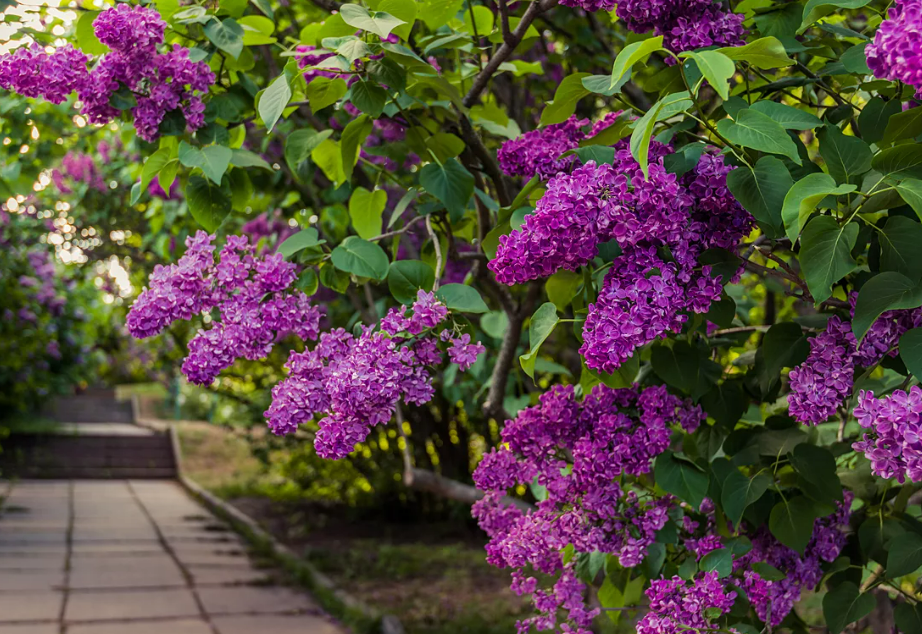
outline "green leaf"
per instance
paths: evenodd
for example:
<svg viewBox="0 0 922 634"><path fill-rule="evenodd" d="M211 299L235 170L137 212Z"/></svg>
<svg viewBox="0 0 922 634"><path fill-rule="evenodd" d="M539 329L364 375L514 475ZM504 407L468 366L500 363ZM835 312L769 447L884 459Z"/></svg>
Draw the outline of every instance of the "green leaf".
<svg viewBox="0 0 922 634"><path fill-rule="evenodd" d="M798 486L807 496L818 502L831 505L837 502L843 501L842 485L836 473L836 464L835 459L831 452L826 449L805 443L796 446L791 455L791 461L792 465L799 475Z"/></svg>
<svg viewBox="0 0 922 634"><path fill-rule="evenodd" d="M507 315L505 311L500 310L498 311L492 311L485 314L481 317L480 322L481 329L488 335L496 339L502 339L507 331L509 323Z"/></svg>
<svg viewBox="0 0 922 634"><path fill-rule="evenodd" d="M474 178L456 159L452 158L440 165L436 163L429 163L422 168L419 173L419 182L424 189L445 205L453 219L457 219L462 216L474 189Z"/></svg>
<svg viewBox="0 0 922 634"><path fill-rule="evenodd" d="M649 149L655 124L659 121L670 117L691 107L693 103L687 90L677 93L671 94L663 98L652 107L636 122L635 127L630 139L630 151L640 165L646 180L648 173Z"/></svg>
<svg viewBox="0 0 922 634"><path fill-rule="evenodd" d="M872 158L872 168L884 175L897 179L911 178L922 179L922 145L913 143L901 145L881 151Z"/></svg>
<svg viewBox="0 0 922 634"><path fill-rule="evenodd" d="M241 149L233 149L230 164L239 167L257 167L272 172L274 171L273 167L264 159L260 156L252 151Z"/></svg>
<svg viewBox="0 0 922 634"><path fill-rule="evenodd" d="M862 140L856 137L844 135L837 127L830 125L818 132L819 146L820 153L826 164L830 175L839 183L860 184L860 175L868 171L871 167L872 153L869 146Z"/></svg>
<svg viewBox="0 0 922 634"><path fill-rule="evenodd" d="M909 330L902 335L899 341L899 352L900 356L910 373L917 378L922 377L922 328L915 328Z"/></svg>
<svg viewBox="0 0 922 634"><path fill-rule="evenodd" d="M770 117L786 129L799 130L810 130L823 127L825 123L813 114L797 108L774 102L773 101L757 101L750 108Z"/></svg>
<svg viewBox="0 0 922 634"><path fill-rule="evenodd" d="M837 586L823 597L823 612L830 634L840 634L850 624L868 615L875 607L876 601L873 595L860 593L859 588L850 580Z"/></svg>
<svg viewBox="0 0 922 634"><path fill-rule="evenodd" d="M721 484L721 504L727 517L732 523L734 527L738 526L747 507L759 500L771 484L773 480L768 475L758 474L751 478L745 476L734 468Z"/></svg>
<svg viewBox="0 0 922 634"><path fill-rule="evenodd" d="M658 456L655 462L654 472L656 483L662 489L688 503L696 510L700 508L701 503L707 494L709 479L708 475L691 462L677 457L671 451L667 450Z"/></svg>
<svg viewBox="0 0 922 634"><path fill-rule="evenodd" d="M110 49L105 45L101 43L95 33L93 26L94 19L99 16L100 12L96 11L86 11L81 14L76 23L75 32L78 47L85 53L89 55L101 55L107 53Z"/></svg>
<svg viewBox="0 0 922 634"><path fill-rule="evenodd" d="M895 579L914 572L922 566L922 536L914 532L906 532L893 538L889 545L886 569L888 577Z"/></svg>
<svg viewBox="0 0 922 634"><path fill-rule="evenodd" d="M563 122L575 112L577 102L591 92L583 86L582 80L590 75L586 73L575 73L564 78L557 88L552 102L545 107L541 114L540 125L544 126Z"/></svg>
<svg viewBox="0 0 922 634"><path fill-rule="evenodd" d="M483 300L479 292L473 287L462 284L446 284L439 287L436 293L437 297L447 306L449 310L476 314L489 312L489 309Z"/></svg>
<svg viewBox="0 0 922 634"><path fill-rule="evenodd" d="M803 19L798 33L802 32L820 18L830 13L833 7L838 7L844 9L855 9L866 6L871 0L809 0L806 5L803 11Z"/></svg>
<svg viewBox="0 0 922 634"><path fill-rule="evenodd" d="M444 132L440 132L433 135L426 139L426 147L430 149L435 155L438 160L443 162L451 158L457 157L464 151L465 143L460 138L453 134Z"/></svg>
<svg viewBox="0 0 922 634"><path fill-rule="evenodd" d="M677 341L672 347L660 346L653 348L651 358L654 371L668 384L692 395L692 399L697 399L711 388L719 379L721 371L719 365L702 355L700 351L684 341Z"/></svg>
<svg viewBox="0 0 922 634"><path fill-rule="evenodd" d="M786 367L795 367L806 360L810 350L807 338L804 334L800 325L793 322L780 322L773 325L765 335L761 345L762 357L762 365L759 377L760 387L763 394L768 393L775 382L779 379L781 370Z"/></svg>
<svg viewBox="0 0 922 634"><path fill-rule="evenodd" d="M764 37L742 46L721 48L717 50L732 60L748 62L755 67L762 69L772 69L794 65L794 60L788 57L782 42L774 37Z"/></svg>
<svg viewBox="0 0 922 634"><path fill-rule="evenodd" d="M907 178L894 186L898 193L905 202L910 205L920 219L922 221L922 181L912 178Z"/></svg>
<svg viewBox="0 0 922 634"><path fill-rule="evenodd" d="M403 24L393 28L392 32L405 40L408 38L418 13L418 6L416 0L383 0L375 7L379 10L387 13L403 21Z"/></svg>
<svg viewBox="0 0 922 634"><path fill-rule="evenodd" d="M789 158L797 165L802 165L802 160L798 153L796 145L781 125L765 114L749 108L740 111L735 121L728 119L724 119L718 122L717 127L719 132L731 142L744 147L775 154L780 154Z"/></svg>
<svg viewBox="0 0 922 634"><path fill-rule="evenodd" d="M802 496L797 496L787 499L783 499L774 506L769 517L769 528L771 532L781 543L802 554L812 536L815 517L813 505L808 499Z"/></svg>
<svg viewBox="0 0 922 634"><path fill-rule="evenodd" d="M894 271L903 274L912 280L918 281L922 276L922 258L918 257L918 250L922 244L922 224L902 216L893 216L888 219L884 228L878 235L881 249L880 262L880 270L885 271Z"/></svg>
<svg viewBox="0 0 922 634"><path fill-rule="evenodd" d="M731 574L733 561L731 551L725 548L722 548L712 551L702 557L699 563L699 569L703 572L717 571L719 578L725 578Z"/></svg>
<svg viewBox="0 0 922 634"><path fill-rule="evenodd" d="M686 52L680 54L679 58L690 58L694 60L703 76L725 102L729 97L729 81L736 72L734 61L719 51L711 50L710 51Z"/></svg>
<svg viewBox="0 0 922 634"><path fill-rule="evenodd" d="M873 277L862 286L858 294L852 326L852 330L859 344L867 331L880 315L887 310L904 309L911 309L922 306L922 286L902 274L894 272L884 272Z"/></svg>
<svg viewBox="0 0 922 634"><path fill-rule="evenodd" d="M894 620L898 631L902 634L922 634L922 605L918 604L900 603L894 607Z"/></svg>
<svg viewBox="0 0 922 634"><path fill-rule="evenodd" d="M348 85L343 79L339 78L316 77L307 85L306 94L310 107L313 112L317 112L339 101L348 92Z"/></svg>
<svg viewBox="0 0 922 634"><path fill-rule="evenodd" d="M341 183L345 181L345 178L342 166L342 156L338 143L329 139L324 139L317 147L312 150L310 155L315 164L319 167L329 179L335 183Z"/></svg>
<svg viewBox="0 0 922 634"><path fill-rule="evenodd" d="M419 3L419 17L432 32L445 24L456 15L463 5L463 0L422 0Z"/></svg>
<svg viewBox="0 0 922 634"><path fill-rule="evenodd" d="M589 92L606 96L611 96L619 92L622 86L619 85L611 86L611 77L608 75L591 75L582 79L582 84ZM625 80L629 78L629 75L625 75Z"/></svg>
<svg viewBox="0 0 922 634"><path fill-rule="evenodd" d="M333 130L325 130L321 132L308 129L299 129L290 134L286 139L284 152L286 161L293 172L297 172L298 166L301 162L309 158L312 151L320 145L325 140L331 136Z"/></svg>
<svg viewBox="0 0 922 634"><path fill-rule="evenodd" d="M752 170L745 166L739 167L730 172L727 177L727 185L731 192L744 208L751 213L756 220L774 229L778 235L783 235L782 209L786 195L793 185L793 180L783 162L776 157L767 156L760 158Z"/></svg>
<svg viewBox="0 0 922 634"><path fill-rule="evenodd" d="M701 397L701 405L705 410L718 424L732 429L746 409L743 395L738 382L729 381L716 385Z"/></svg>
<svg viewBox="0 0 922 634"><path fill-rule="evenodd" d="M374 82L363 80L358 80L351 86L351 101L358 109L374 118L378 118L382 114L387 98L387 93L383 88Z"/></svg>
<svg viewBox="0 0 922 634"><path fill-rule="evenodd" d="M200 166L203 171L208 178L217 185L220 185L223 176L229 166L233 153L231 149L223 146L215 145L205 147L201 151L203 160Z"/></svg>
<svg viewBox="0 0 922 634"><path fill-rule="evenodd" d="M856 268L857 264L850 254L856 243L859 230L856 223L850 223L841 228L832 216L819 216L808 223L801 238L801 249L799 257L807 285L817 304L824 301L832 295L832 285Z"/></svg>
<svg viewBox="0 0 922 634"><path fill-rule="evenodd" d="M359 29L373 33L384 40L397 27L407 23L394 16L382 11L378 12L370 12L362 6L353 4L345 4L339 7L340 14L346 23Z"/></svg>
<svg viewBox="0 0 922 634"><path fill-rule="evenodd" d="M172 151L167 148L161 148L149 157L142 168L140 192L146 191L151 182L156 178L172 158ZM164 190L169 192L169 186Z"/></svg>
<svg viewBox="0 0 922 634"><path fill-rule="evenodd" d="M752 570L760 575L764 579L767 581L779 581L785 579L787 575L775 567L763 562L757 562L752 565Z"/></svg>
<svg viewBox="0 0 922 634"><path fill-rule="evenodd" d="M283 241L277 248L277 252L287 259L293 255L303 250L322 244L317 229L310 227L302 230Z"/></svg>
<svg viewBox="0 0 922 634"><path fill-rule="evenodd" d="M349 202L349 214L354 228L360 237L367 240L379 235L382 227L383 215L387 200L387 193L379 188L371 192L363 187L358 187L353 192Z"/></svg>
<svg viewBox="0 0 922 634"><path fill-rule="evenodd" d="M912 108L904 112L900 112L891 116L885 130L882 141L883 145L891 145L899 141L913 139L922 133L922 111L918 108Z"/></svg>
<svg viewBox="0 0 922 634"><path fill-rule="evenodd" d="M583 282L583 276L577 272L561 269L546 280L545 287L548 298L561 312L565 310L572 300L576 295L579 288Z"/></svg>
<svg viewBox="0 0 922 634"><path fill-rule="evenodd" d="M191 176L187 182L184 193L192 217L209 233L214 233L219 227L230 212L232 208L231 200L220 186L214 184L199 176Z"/></svg>
<svg viewBox="0 0 922 634"><path fill-rule="evenodd" d="M385 279L389 270L389 260L382 248L376 244L354 236L349 236L338 246L332 251L331 260L336 268L359 277L370 278L380 281Z"/></svg>
<svg viewBox="0 0 922 634"><path fill-rule="evenodd" d="M540 347L555 328L559 320L556 307L553 303L547 302L541 305L532 316L529 328L529 336L530 348L529 352L519 357L522 368L530 378L534 378L535 365Z"/></svg>
<svg viewBox="0 0 922 634"><path fill-rule="evenodd" d="M866 104L858 118L858 123L864 140L869 143L877 143L881 141L892 117L901 112L901 103L896 99L885 101L879 97L874 97Z"/></svg>
<svg viewBox="0 0 922 634"><path fill-rule="evenodd" d="M360 147L368 137L373 128L373 122L368 115L363 114L349 122L343 131L341 136L340 147L342 155L342 162L344 175L346 180L350 180L359 156Z"/></svg>
<svg viewBox="0 0 922 634"><path fill-rule="evenodd" d="M222 22L215 18L207 23L204 28L204 34L215 46L229 55L234 59L238 59L243 51L244 46L243 39L245 34L243 28L232 18L225 18Z"/></svg>
<svg viewBox="0 0 922 634"><path fill-rule="evenodd" d="M287 106L291 98L292 93L288 80L287 74L283 72L262 93L259 99L258 106L258 113L267 128L267 132L272 130Z"/></svg>
<svg viewBox="0 0 922 634"><path fill-rule="evenodd" d="M337 55L344 57L351 66L357 60L370 56L371 50L367 44L362 40L355 36L348 36L343 38L327 39L323 41L324 46L328 46L334 45Z"/></svg>
<svg viewBox="0 0 922 634"><path fill-rule="evenodd" d="M783 202L781 214L788 238L795 242L810 214L815 210L822 200L831 195L835 196L850 193L856 189L856 185L843 185L837 186L832 177L824 173L812 173L797 181L786 194Z"/></svg>
<svg viewBox="0 0 922 634"><path fill-rule="evenodd" d="M635 64L643 59L655 51L663 50L663 36L657 36L644 40L629 44L622 49L617 56L614 62L610 83L610 87L616 86Z"/></svg>
<svg viewBox="0 0 922 634"><path fill-rule="evenodd" d="M157 175L157 179L160 186L165 192L169 193L178 172L179 166L179 161L176 159L172 159L163 167Z"/></svg>
<svg viewBox="0 0 922 634"><path fill-rule="evenodd" d="M432 289L435 279L435 274L431 266L424 262L417 260L399 260L391 263L387 279L390 293L397 301L403 304L410 304L417 300L417 294L420 289L428 292Z"/></svg>

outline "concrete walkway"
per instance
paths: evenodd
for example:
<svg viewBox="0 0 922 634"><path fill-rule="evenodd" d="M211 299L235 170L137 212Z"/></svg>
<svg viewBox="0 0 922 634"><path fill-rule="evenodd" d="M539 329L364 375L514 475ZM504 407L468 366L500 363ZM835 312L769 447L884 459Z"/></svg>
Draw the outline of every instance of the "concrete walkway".
<svg viewBox="0 0 922 634"><path fill-rule="evenodd" d="M344 630L333 623L304 591L281 586L271 570L259 569L248 558L241 540L185 493L177 483L170 481L22 481L14 485L0 513L0 634L343 634Z"/></svg>

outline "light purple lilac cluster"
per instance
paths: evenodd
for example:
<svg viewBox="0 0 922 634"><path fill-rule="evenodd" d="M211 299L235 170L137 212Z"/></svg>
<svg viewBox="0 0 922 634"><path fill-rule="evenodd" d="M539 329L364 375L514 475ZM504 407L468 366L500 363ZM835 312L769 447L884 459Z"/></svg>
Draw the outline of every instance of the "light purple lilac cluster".
<svg viewBox="0 0 922 634"><path fill-rule="evenodd" d="M97 166L92 156L88 154L72 151L67 153L61 161L60 168L52 171L52 179L60 192L64 194L69 194L73 192L67 180L86 184L91 188L101 192L107 192L107 187L102 172Z"/></svg>
<svg viewBox="0 0 922 634"><path fill-rule="evenodd" d="M846 542L853 497L852 491L844 490L844 501L837 503L835 513L814 520L813 534L802 555L779 542L765 526L745 531L752 543L751 551L734 559L733 566L734 573L743 575L740 586L747 596L758 617L763 621L768 621L771 628L775 628L788 615L799 600L803 591L814 589L823 577L822 564L834 561L839 555ZM779 580L766 580L751 568L757 562L764 562L780 570L786 577Z"/></svg>
<svg viewBox="0 0 922 634"><path fill-rule="evenodd" d="M189 353L181 369L191 382L209 385L222 370L232 365L238 358L259 359L268 355L277 340L289 334L305 339L316 339L319 333L320 310L312 305L305 294L288 290L296 278L296 267L278 254L261 257L254 256L254 248L245 237L230 236L221 251L219 263L214 260L214 237L201 231L186 240L187 250L177 263L166 266L158 265L149 279L149 287L140 294L127 315L127 330L137 338L145 338L159 333L176 320L187 320L199 314L217 310L220 316L208 330L201 329L189 344Z"/></svg>
<svg viewBox="0 0 922 634"><path fill-rule="evenodd" d="M566 609L573 631L586 633L596 612L588 609L582 600L569 602L581 585L573 574L572 561L565 563L561 551L571 543L577 553L613 553L626 568L641 564L658 531L667 523L671 498L655 500L620 487L620 476L648 474L654 459L668 447L672 427L680 426L691 434L705 418L701 408L668 393L665 387L613 389L598 385L582 402L577 399L572 386L556 386L541 396L538 405L521 410L515 420L507 420L502 433L503 445L486 454L474 473L475 484L487 495L474 505L473 513L491 540L486 547L488 561L499 567L514 568L512 589L520 594L533 594L538 616L520 623L520 631L554 628L558 609ZM545 487L548 496L527 512L503 504L501 498L511 487L534 484ZM554 589L538 590L536 578L525 575L527 567L548 575L560 575Z"/></svg>
<svg viewBox="0 0 922 634"><path fill-rule="evenodd" d="M91 123L105 124L119 116L121 111L111 104L113 95L124 87L137 100L131 111L137 132L142 139L153 141L159 137L159 126L168 112L180 110L190 132L204 125L204 96L216 79L206 62L191 62L188 49L176 45L166 53L158 53L157 46L163 43L166 24L155 10L125 3L104 11L94 21L94 32L100 41L112 50L99 58L91 70L87 69L88 56L68 46L60 47L49 55L38 45L20 48L12 53L0 57L0 87L30 97L40 97L53 103L62 103L75 89L82 104L81 111Z"/></svg>
<svg viewBox="0 0 922 634"><path fill-rule="evenodd" d="M922 325L922 309L889 311L884 313L871 325L859 347L851 329L851 323L835 315L828 320L826 330L810 340L810 353L805 362L790 372L789 414L798 421L808 424L818 424L830 419L852 393L855 369L861 367L870 367L878 363L886 356L896 356L900 336L908 330ZM853 316L856 295L852 295L851 300Z"/></svg>
<svg viewBox="0 0 922 634"><path fill-rule="evenodd" d="M712 274L710 266L698 266L698 257L709 248L732 248L752 228L753 218L739 205L726 187L726 175L732 170L718 153L706 152L695 168L680 179L666 171L661 160L672 148L654 141L651 145L648 178L631 155L626 139L616 144L614 164L597 165L591 161L569 173L561 172L549 181L546 191L520 229L500 237L496 256L488 265L499 281L510 285L548 276L561 269L575 270L595 258L600 243L616 239L623 251L606 275L597 302L590 306L583 332L584 342L580 350L590 368L610 373L631 357L635 349L681 329L690 312L705 313L722 292L721 277Z"/></svg>
<svg viewBox="0 0 922 634"><path fill-rule="evenodd" d="M664 46L676 53L711 46L735 46L743 44L746 31L743 27L744 15L724 11L719 4L709 0L620 0L616 12L629 30L638 33L653 32L664 37Z"/></svg>
<svg viewBox="0 0 922 634"><path fill-rule="evenodd" d="M646 593L649 600L649 610L637 624L636 629L637 634L679 634L683 632L708 631L716 629L713 624L717 618L731 609L735 600L735 594L725 588L719 579L717 570L698 574L690 583L676 575L669 579L653 579Z"/></svg>
<svg viewBox="0 0 922 634"><path fill-rule="evenodd" d="M580 119L574 115L565 122L530 131L516 138L505 142L498 151L497 156L502 171L509 176L522 176L529 179L537 175L543 180L547 180L568 168L577 162L576 155L561 158L561 154L578 147L580 141L587 137L583 128L589 124L589 119Z"/></svg>
<svg viewBox="0 0 922 634"><path fill-rule="evenodd" d="M867 63L875 77L900 82L914 87L918 95L922 95L922 3L917 0L897 0L889 10L887 19L880 24L873 41L866 49Z"/></svg>
<svg viewBox="0 0 922 634"><path fill-rule="evenodd" d="M286 219L282 216L281 212L278 210L274 212L265 212L257 216L243 225L241 228L242 233L248 235L254 244L259 242L262 238L270 238L274 237L279 244L298 231L297 227L292 227Z"/></svg>
<svg viewBox="0 0 922 634"><path fill-rule="evenodd" d="M861 391L853 414L862 427L871 430L870 434L866 433L861 440L853 444L853 449L864 453L871 462L871 467L874 474L887 479L896 478L901 484L907 480L914 482L922 481L922 425L919 420L922 413L922 389L913 385L908 391L896 390L888 396L877 399L872 391Z"/></svg>
<svg viewBox="0 0 922 634"><path fill-rule="evenodd" d="M300 425L320 416L314 442L318 456L335 459L344 458L369 435L372 426L388 423L401 402L419 405L430 401L434 393L427 367L442 361L437 338L431 332L448 318L448 309L431 293L420 290L408 316L405 305L390 310L380 324L380 329L364 327L360 335L353 335L340 328L323 334L313 349L291 354L285 367L291 374L272 389L273 401L266 414L270 429L277 434L293 433ZM478 344L470 344L470 337L454 337L450 335L442 337L443 341L450 341L449 356L465 369L484 348Z"/></svg>

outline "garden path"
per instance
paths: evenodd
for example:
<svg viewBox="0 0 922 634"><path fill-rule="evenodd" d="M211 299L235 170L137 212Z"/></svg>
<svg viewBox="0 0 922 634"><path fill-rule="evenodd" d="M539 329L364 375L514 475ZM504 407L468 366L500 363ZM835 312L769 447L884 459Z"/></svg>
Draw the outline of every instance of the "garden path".
<svg viewBox="0 0 922 634"><path fill-rule="evenodd" d="M271 569L260 568L247 557L245 543L172 481L88 480L27 480L13 483L0 513L0 634L340 634L344 632L305 592L278 584Z"/></svg>

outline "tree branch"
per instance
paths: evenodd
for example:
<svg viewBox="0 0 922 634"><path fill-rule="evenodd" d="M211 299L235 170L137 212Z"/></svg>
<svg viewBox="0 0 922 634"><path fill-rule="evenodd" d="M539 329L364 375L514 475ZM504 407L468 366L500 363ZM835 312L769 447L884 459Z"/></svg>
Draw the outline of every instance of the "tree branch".
<svg viewBox="0 0 922 634"><path fill-rule="evenodd" d="M503 62L507 60L524 37L530 25L541 13L556 5L558 0L536 0L529 5L525 13L508 40L503 43L475 79L473 85L462 101L465 108L469 108L475 104L481 94L485 89L492 76Z"/></svg>
<svg viewBox="0 0 922 634"><path fill-rule="evenodd" d="M445 477L431 471L417 468L412 468L404 473L404 484L411 488L432 493L445 498L471 504L483 498L485 494L474 487ZM534 506L522 500L508 496L502 496L501 501L507 505L513 505L523 511L533 510Z"/></svg>

